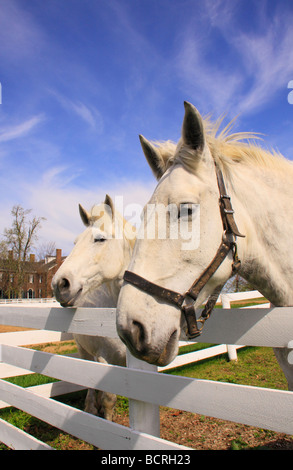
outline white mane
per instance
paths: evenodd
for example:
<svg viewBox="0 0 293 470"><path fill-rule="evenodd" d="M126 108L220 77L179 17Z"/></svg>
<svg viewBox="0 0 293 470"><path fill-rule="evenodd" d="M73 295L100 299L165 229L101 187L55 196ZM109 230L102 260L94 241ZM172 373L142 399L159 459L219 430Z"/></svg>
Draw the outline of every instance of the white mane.
<svg viewBox="0 0 293 470"><path fill-rule="evenodd" d="M235 118L231 121L220 131L224 116L213 122L208 118L203 119L206 140L209 148L214 159L219 165L225 174L229 173L234 165L238 163L260 167L265 167L288 172L293 172L293 166L292 162L283 157L283 155L274 150L270 151L261 147L259 141L261 141L260 134L256 133L244 132L232 133L231 131L235 123ZM162 166L165 171L176 162L180 161L189 171L196 171L196 161L194 158L194 152L185 146L180 139L177 144L169 140L165 142L159 141L153 141L152 143L163 158Z"/></svg>

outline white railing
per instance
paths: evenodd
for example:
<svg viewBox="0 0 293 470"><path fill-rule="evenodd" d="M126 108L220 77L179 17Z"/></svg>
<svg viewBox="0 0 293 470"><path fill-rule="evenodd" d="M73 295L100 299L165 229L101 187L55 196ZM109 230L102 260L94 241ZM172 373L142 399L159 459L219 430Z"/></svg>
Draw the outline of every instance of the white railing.
<svg viewBox="0 0 293 470"><path fill-rule="evenodd" d="M12 405L102 449L184 449L183 447L159 438L159 405L161 405L286 433L293 434L293 422L288 418L293 412L293 393L289 392L188 378L158 373L156 367L137 360L128 354L128 368L96 363L75 358L55 355L17 346L10 333L1 334L0 360L7 373L11 373L10 367L17 367L19 372L27 371L39 373L62 380L55 383L25 389L1 380L0 385L0 398L3 406ZM217 309L206 324L203 334L197 341L218 344L287 347L293 338L293 308ZM115 309L70 309L43 307L24 307L2 306L0 310L0 324L34 328L41 331L25 331L27 344L40 343L49 332L52 342L68 338L68 334L76 333L117 337L115 322ZM97 388L130 398L130 428L106 421L50 399L53 395L65 393L69 389L74 390L84 388ZM5 422L0 421L0 440L13 448L47 448L49 447Z"/></svg>

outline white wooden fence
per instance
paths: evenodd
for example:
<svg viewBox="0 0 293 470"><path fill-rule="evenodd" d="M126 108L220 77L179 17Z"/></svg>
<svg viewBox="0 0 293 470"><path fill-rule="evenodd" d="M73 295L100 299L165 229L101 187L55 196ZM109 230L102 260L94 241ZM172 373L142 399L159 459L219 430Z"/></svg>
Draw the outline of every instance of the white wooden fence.
<svg viewBox="0 0 293 470"><path fill-rule="evenodd" d="M293 392L275 390L195 379L158 373L156 367L140 361L128 355L128 368L96 363L75 358L51 354L22 347L18 345L31 344L68 339L72 333L116 337L115 309L66 309L48 306L37 307L34 303L33 308L20 306L0 306L0 324L34 328L26 332L4 333L0 334L0 378L38 372L60 380L60 382L24 389L0 379L0 406L14 406L58 428L105 450L150 449L154 450L181 449L185 448L159 438L159 406L161 405L281 432L293 435ZM285 347L293 343L293 308L271 308L230 309L226 308L215 310L198 341L224 345L231 344L239 348L243 345ZM85 388L97 388L130 398L130 428L125 427L88 414L53 400L49 397ZM0 441L14 449L49 449L47 445L0 419ZM222 299L225 308L231 299L230 294ZM255 292L249 295L254 298L259 296ZM173 362L172 367L179 365Z"/></svg>

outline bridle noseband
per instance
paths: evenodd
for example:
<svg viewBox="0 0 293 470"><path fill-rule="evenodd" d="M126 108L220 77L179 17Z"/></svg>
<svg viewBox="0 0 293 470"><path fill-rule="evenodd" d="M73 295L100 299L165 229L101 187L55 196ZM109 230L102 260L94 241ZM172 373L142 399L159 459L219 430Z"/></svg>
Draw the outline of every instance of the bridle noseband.
<svg viewBox="0 0 293 470"><path fill-rule="evenodd" d="M222 241L213 260L187 291L183 294L178 293L153 283L134 273L129 271L125 271L124 276L124 280L143 291L151 295L163 299L168 303L172 304L180 308L184 315L187 323L187 335L190 339L199 336L201 333L205 322L210 316L215 305L223 285L217 287L209 297L199 319L196 318L194 303L197 299L199 294L204 287L225 259L230 251L232 251L233 257L232 270L232 274L236 273L240 268L241 262L238 258L237 253L237 246L235 240L236 236L245 237L239 231L234 219L234 211L231 204L230 196L227 195L222 172L215 163L217 181L220 195L219 200L220 212L222 220L224 233L223 232ZM198 327L197 322L201 322L201 328Z"/></svg>

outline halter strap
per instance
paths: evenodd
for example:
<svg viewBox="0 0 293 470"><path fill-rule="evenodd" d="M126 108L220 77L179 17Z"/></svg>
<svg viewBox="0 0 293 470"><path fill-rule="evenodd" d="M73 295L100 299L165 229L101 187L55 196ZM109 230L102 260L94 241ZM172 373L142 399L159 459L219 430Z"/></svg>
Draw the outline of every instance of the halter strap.
<svg viewBox="0 0 293 470"><path fill-rule="evenodd" d="M234 219L234 211L232 207L231 200L230 196L227 193L222 172L216 163L215 164L216 173L217 177L217 181L220 195L219 201L221 216L223 224L223 229L228 233L232 233L234 236L245 237L245 235L243 235L239 232L238 228Z"/></svg>
<svg viewBox="0 0 293 470"><path fill-rule="evenodd" d="M169 303L173 304L179 307L181 307L184 301L185 296L181 294L153 283L133 272L125 270L123 279L127 282L144 291L151 295L165 299Z"/></svg>

